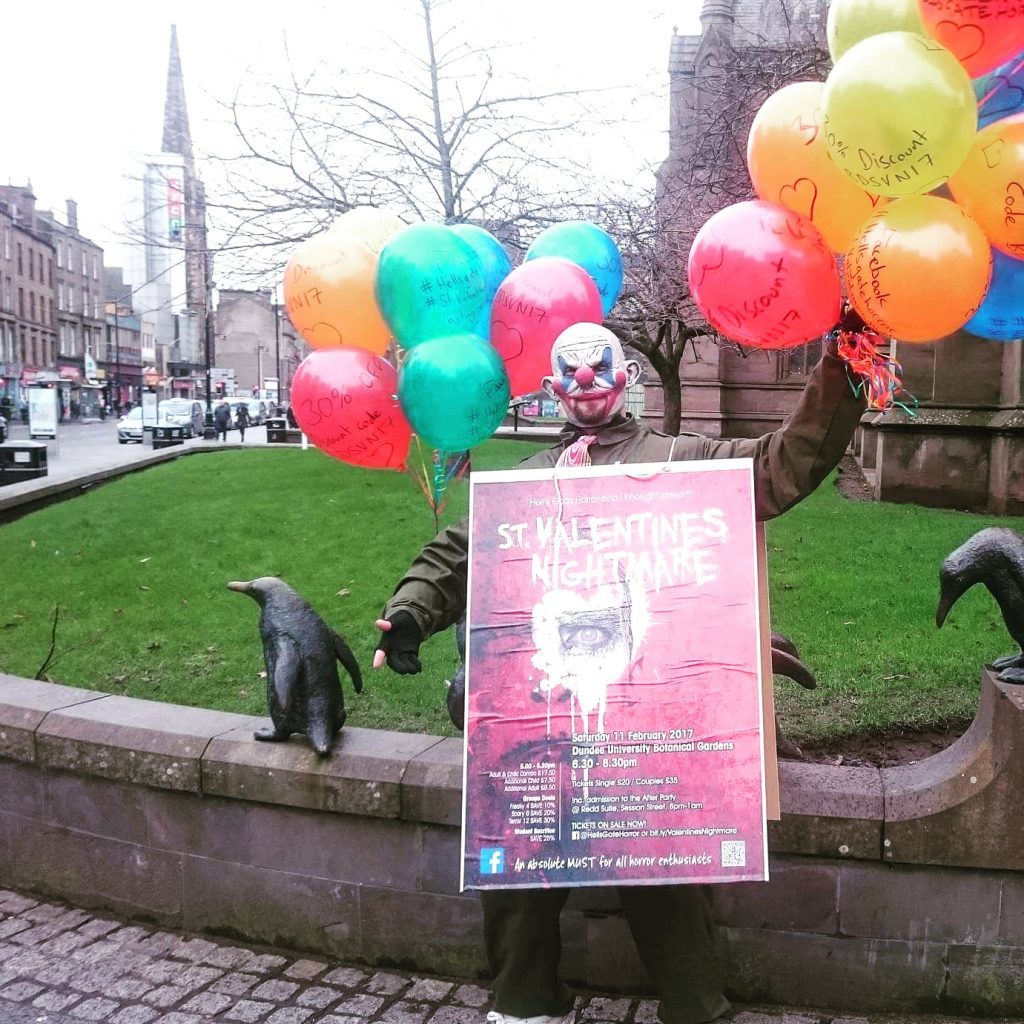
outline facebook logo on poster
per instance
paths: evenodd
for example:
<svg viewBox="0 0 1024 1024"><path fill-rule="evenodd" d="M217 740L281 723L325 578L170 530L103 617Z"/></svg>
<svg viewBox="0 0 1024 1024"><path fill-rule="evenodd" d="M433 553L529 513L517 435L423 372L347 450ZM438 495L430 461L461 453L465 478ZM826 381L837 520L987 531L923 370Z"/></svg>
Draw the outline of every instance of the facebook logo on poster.
<svg viewBox="0 0 1024 1024"><path fill-rule="evenodd" d="M482 848L480 852L480 872L484 875L494 875L503 873L505 869L505 858L503 848Z"/></svg>

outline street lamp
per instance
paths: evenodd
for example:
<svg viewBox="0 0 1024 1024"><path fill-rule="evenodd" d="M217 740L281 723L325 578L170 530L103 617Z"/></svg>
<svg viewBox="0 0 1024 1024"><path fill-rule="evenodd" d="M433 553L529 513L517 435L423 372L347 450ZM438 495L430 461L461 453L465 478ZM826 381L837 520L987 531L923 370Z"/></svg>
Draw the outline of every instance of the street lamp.
<svg viewBox="0 0 1024 1024"><path fill-rule="evenodd" d="M204 421L204 439L209 440L217 439L212 408L211 368L211 337L213 326L211 309L208 301L206 308L204 330L206 410Z"/></svg>
<svg viewBox="0 0 1024 1024"><path fill-rule="evenodd" d="M277 286L275 283L274 290L274 300L273 304L275 324L275 360L277 384L276 403L279 408L283 408L283 395L281 371L280 344L280 307L277 301Z"/></svg>

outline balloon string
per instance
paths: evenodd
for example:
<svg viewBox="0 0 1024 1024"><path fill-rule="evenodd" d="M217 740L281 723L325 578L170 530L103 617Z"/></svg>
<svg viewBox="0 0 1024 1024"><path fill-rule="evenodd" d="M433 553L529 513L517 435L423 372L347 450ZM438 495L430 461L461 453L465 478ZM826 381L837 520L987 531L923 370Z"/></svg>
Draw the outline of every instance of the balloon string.
<svg viewBox="0 0 1024 1024"><path fill-rule="evenodd" d="M993 86L979 102L977 107L980 113L983 109L1006 84L1015 75L1024 67L1024 58L1011 68L1008 74L999 76L1002 80Z"/></svg>
<svg viewBox="0 0 1024 1024"><path fill-rule="evenodd" d="M877 411L887 411L895 407L902 409L909 417L916 417L917 399L904 390L900 363L879 352L880 337L868 328L859 332L839 331L837 335L838 354L846 363L851 374L855 374L860 378L857 384L848 373L850 385L855 395L866 394L868 408Z"/></svg>

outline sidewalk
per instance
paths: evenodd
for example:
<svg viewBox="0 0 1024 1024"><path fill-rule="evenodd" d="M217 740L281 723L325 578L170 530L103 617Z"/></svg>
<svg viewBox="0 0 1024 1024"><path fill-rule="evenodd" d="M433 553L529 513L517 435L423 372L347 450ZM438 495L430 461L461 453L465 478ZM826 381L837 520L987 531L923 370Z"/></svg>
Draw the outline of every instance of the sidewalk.
<svg viewBox="0 0 1024 1024"><path fill-rule="evenodd" d="M0 889L0 1024L80 1024L84 1021L112 1024L204 1024L211 1021L245 1024L483 1024L490 1001L486 983L341 962L279 950L244 946L137 925L54 902ZM738 1024L965 1024L966 1018L879 1014L862 1016L775 1006L771 1007L736 1007L728 1019ZM655 1001L631 996L605 996L585 992L576 1000L579 1024L657 1024Z"/></svg>

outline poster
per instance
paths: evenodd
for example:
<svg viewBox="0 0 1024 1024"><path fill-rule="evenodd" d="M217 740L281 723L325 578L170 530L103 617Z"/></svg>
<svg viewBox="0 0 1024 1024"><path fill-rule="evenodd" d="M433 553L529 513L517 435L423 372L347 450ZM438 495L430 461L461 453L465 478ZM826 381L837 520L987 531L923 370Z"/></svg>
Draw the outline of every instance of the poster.
<svg viewBox="0 0 1024 1024"><path fill-rule="evenodd" d="M27 391L29 422L29 438L49 438L56 439L57 435L59 393L56 389L41 387L29 387Z"/></svg>
<svg viewBox="0 0 1024 1024"><path fill-rule="evenodd" d="M146 390L142 394L142 420L144 430L156 428L158 422L158 400L155 392Z"/></svg>
<svg viewBox="0 0 1024 1024"><path fill-rule="evenodd" d="M712 461L473 474L472 478L467 663L467 705L462 864L462 888L736 882L768 878L762 707L762 606L751 460Z"/></svg>

